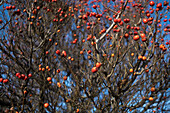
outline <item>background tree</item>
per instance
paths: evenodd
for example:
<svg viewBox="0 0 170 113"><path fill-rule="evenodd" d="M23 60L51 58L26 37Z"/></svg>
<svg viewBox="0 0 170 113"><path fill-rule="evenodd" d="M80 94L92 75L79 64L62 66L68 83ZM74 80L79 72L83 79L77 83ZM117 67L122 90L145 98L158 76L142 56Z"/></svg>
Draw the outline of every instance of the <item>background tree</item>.
<svg viewBox="0 0 170 113"><path fill-rule="evenodd" d="M5 2L1 2L0 33L1 31L0 42L0 95L0 110L4 112L33 112L69 112L122 112L159 112L168 111L169 97L169 66L170 62L169 57L169 46L170 42L168 39L170 30L168 16L170 7L168 1L130 0L97 0L93 1L85 0L41 0L27 0L23 1L19 0L12 1L8 0Z"/></svg>

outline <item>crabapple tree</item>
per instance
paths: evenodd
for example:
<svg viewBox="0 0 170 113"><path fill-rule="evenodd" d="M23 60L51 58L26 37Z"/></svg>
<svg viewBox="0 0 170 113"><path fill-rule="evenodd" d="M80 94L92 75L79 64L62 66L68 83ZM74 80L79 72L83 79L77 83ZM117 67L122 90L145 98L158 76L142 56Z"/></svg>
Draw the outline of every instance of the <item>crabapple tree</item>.
<svg viewBox="0 0 170 113"><path fill-rule="evenodd" d="M170 36L170 22L169 15L170 9L169 2L165 0L162 1L158 0L5 0L0 3L0 95L0 110L4 112L26 113L31 112L35 112L44 113L49 112L53 113L58 112L77 113L92 112L100 113L139 112L143 113L148 112L164 112L169 111L168 107L169 101L169 93L170 57L169 51L170 41L168 37Z"/></svg>

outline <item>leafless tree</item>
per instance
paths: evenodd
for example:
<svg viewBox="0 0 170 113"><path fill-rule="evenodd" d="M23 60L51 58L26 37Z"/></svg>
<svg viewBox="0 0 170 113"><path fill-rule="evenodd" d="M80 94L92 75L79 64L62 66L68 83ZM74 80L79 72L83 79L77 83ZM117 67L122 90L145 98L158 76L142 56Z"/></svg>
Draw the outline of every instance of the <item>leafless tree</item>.
<svg viewBox="0 0 170 113"><path fill-rule="evenodd" d="M95 1L87 0L15 0L7 1L0 4L1 15L0 18L0 83L0 110L3 112L19 112L23 113L36 112L43 113L47 112L56 113L64 112L71 113L78 112L85 113L98 112L107 113L146 112L161 112L168 111L169 95L169 77L170 73L169 44L168 40L170 29L169 25L170 20L167 18L170 7L168 1L163 1L161 5L159 1L139 0L97 0Z"/></svg>

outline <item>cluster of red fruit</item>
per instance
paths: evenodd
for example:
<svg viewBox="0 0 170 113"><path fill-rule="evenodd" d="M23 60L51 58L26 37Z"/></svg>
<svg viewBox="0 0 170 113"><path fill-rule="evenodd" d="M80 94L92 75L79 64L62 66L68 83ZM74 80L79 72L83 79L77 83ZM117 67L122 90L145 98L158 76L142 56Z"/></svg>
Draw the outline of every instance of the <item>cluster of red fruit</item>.
<svg viewBox="0 0 170 113"><path fill-rule="evenodd" d="M28 77L25 75L24 74L16 73L16 77L18 77L20 79L27 80L29 76L30 77L32 77L32 76L31 72L29 75L28 73Z"/></svg>
<svg viewBox="0 0 170 113"><path fill-rule="evenodd" d="M98 62L97 62L95 67L94 67L90 70L94 73L95 73L99 70L97 69L100 68L102 64Z"/></svg>
<svg viewBox="0 0 170 113"><path fill-rule="evenodd" d="M142 39L143 43L144 42L146 41L146 37L144 33L141 33L140 35ZM139 40L140 36L139 38L139 35L134 35L133 39L136 41ZM126 32L125 37L126 38L130 37L129 36Z"/></svg>
<svg viewBox="0 0 170 113"><path fill-rule="evenodd" d="M86 15L89 13L82 15L84 16L79 15L78 18L80 19L87 20L88 16Z"/></svg>
<svg viewBox="0 0 170 113"><path fill-rule="evenodd" d="M7 79L0 78L0 82L7 83L8 83L9 80Z"/></svg>
<svg viewBox="0 0 170 113"><path fill-rule="evenodd" d="M75 40L70 43L76 44L76 43L78 39L73 39Z"/></svg>
<svg viewBox="0 0 170 113"><path fill-rule="evenodd" d="M164 44L162 44L159 46L162 51L166 51L167 49Z"/></svg>
<svg viewBox="0 0 170 113"><path fill-rule="evenodd" d="M59 49L58 51L57 49L56 54L60 55L61 53L61 56L66 57L67 56L66 51L62 51L62 54Z"/></svg>
<svg viewBox="0 0 170 113"><path fill-rule="evenodd" d="M158 3L156 6L156 10L158 11L162 9L163 7L162 8L162 3ZM150 1L149 5L150 3L150 6L154 6L155 5L154 1ZM163 5L166 6L169 4L167 1L164 1Z"/></svg>
<svg viewBox="0 0 170 113"><path fill-rule="evenodd" d="M14 6L9 5L11 6L7 6L3 9L6 10L4 9L9 10L17 8ZM14 14L18 14L19 13L20 15L20 10L18 8L18 10L14 12ZM3 22L0 18L0 24L3 23ZM19 11L19 12L18 13L18 11Z"/></svg>
<svg viewBox="0 0 170 113"><path fill-rule="evenodd" d="M13 6L9 5L11 6L6 6L7 11L8 10L15 9L17 7Z"/></svg>
<svg viewBox="0 0 170 113"><path fill-rule="evenodd" d="M124 21L125 23L129 23L130 21L130 19L129 18L125 18Z"/></svg>

